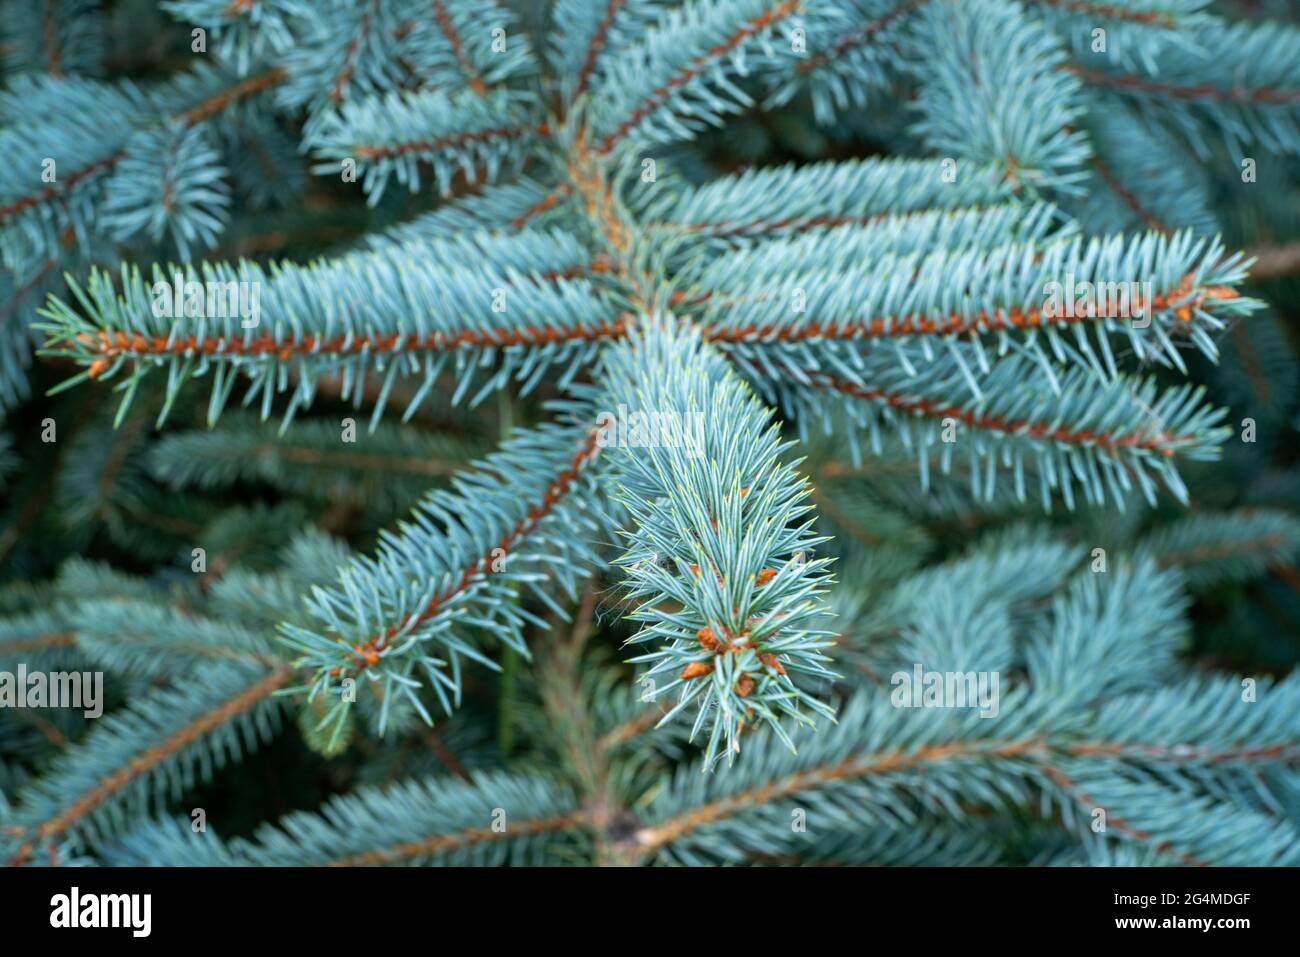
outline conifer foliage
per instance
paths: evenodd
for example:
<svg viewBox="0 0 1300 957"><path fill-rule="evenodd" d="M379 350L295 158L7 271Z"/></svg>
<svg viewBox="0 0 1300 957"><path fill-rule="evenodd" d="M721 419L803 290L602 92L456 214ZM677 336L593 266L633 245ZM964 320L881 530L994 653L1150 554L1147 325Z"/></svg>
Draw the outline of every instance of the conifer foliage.
<svg viewBox="0 0 1300 957"><path fill-rule="evenodd" d="M1300 305L1300 26L1250 5L1199 0L559 0L546 4L453 0L164 0L160 3L0 2L0 154L0 484L0 681L22 672L103 674L103 715L0 704L0 859L12 865L761 864L1300 864L1300 490L1295 343Z"/></svg>

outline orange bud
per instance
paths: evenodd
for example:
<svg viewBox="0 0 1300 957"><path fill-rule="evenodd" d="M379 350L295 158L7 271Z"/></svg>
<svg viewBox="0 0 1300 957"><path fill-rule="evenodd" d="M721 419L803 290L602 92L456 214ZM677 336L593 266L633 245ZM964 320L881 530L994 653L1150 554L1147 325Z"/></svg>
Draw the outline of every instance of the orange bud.
<svg viewBox="0 0 1300 957"><path fill-rule="evenodd" d="M759 573L757 577L757 583L759 586L764 585L774 578L778 573L775 569L767 568L763 568Z"/></svg>
<svg viewBox="0 0 1300 957"><path fill-rule="evenodd" d="M747 697L754 689L756 683L752 676L748 673L743 673L737 682L735 689L737 694L741 697Z"/></svg>
<svg viewBox="0 0 1300 957"><path fill-rule="evenodd" d="M683 680L689 680L707 675L713 671L713 667L712 663L706 662L691 662L682 671L680 677Z"/></svg>

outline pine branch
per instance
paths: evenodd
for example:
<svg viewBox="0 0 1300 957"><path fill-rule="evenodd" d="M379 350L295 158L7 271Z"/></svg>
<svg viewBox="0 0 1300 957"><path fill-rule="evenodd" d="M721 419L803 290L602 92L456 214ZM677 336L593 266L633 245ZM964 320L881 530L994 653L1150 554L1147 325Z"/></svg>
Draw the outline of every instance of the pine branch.
<svg viewBox="0 0 1300 957"><path fill-rule="evenodd" d="M386 791L366 789L345 797L333 798L319 815L298 813L287 818L280 829L263 827L252 844L239 849L252 864L282 866L363 866L434 863L469 865L533 864L552 858L581 839L584 815L574 808L572 794L542 778L493 774L478 775L474 785L440 779L410 782Z"/></svg>
<svg viewBox="0 0 1300 957"><path fill-rule="evenodd" d="M314 172L336 174L354 161L372 205L379 201L391 176L414 192L419 189L419 163L431 164L441 195L449 195L454 174L462 171L471 184L481 177L491 183L506 163L519 163L538 137L549 133L549 126L531 116L520 99L503 90L486 96L471 91L451 97L440 91L392 92L379 99L365 98L347 101L341 108L323 116L309 140L318 161Z"/></svg>
<svg viewBox="0 0 1300 957"><path fill-rule="evenodd" d="M824 67L841 62L846 55L863 46L875 42L878 36L899 20L906 17L926 4L930 0L903 0L888 4L886 9L842 36L829 49L822 49L799 64L798 71L803 74L811 74Z"/></svg>
<svg viewBox="0 0 1300 957"><path fill-rule="evenodd" d="M1273 246L1264 246L1246 251L1245 255L1255 261L1248 269L1252 280L1267 280L1300 272L1300 241Z"/></svg>
<svg viewBox="0 0 1300 957"><path fill-rule="evenodd" d="M788 26L802 5L802 0L739 0L730 4L714 0L698 0L687 6L669 11L648 40L626 50L604 81L593 90L593 138L595 153L605 156L627 139L659 141L689 136L707 124L716 124L724 114L735 112L750 101L732 82L733 76L746 74L742 57L770 49L773 34ZM719 42L709 42L721 33L726 37Z"/></svg>
<svg viewBox="0 0 1300 957"><path fill-rule="evenodd" d="M685 813L639 832L635 840L644 853L653 854L678 841L689 838L693 832L708 825L727 820L741 812L786 799L806 791L824 788L874 774L901 772L954 759L977 757L995 760L1017 758L1041 748L1040 743L1032 738L1020 741L967 745L949 744L923 748L909 754L894 752L878 755L858 756L830 765L815 767L696 807Z"/></svg>
<svg viewBox="0 0 1300 957"><path fill-rule="evenodd" d="M1069 57L1060 39L1048 28L1002 0L965 0L959 3L936 0L918 14L917 60L911 67L918 89L914 106L920 117L912 128L935 154L998 167L1016 189L1050 187L1065 194L1077 189L1081 166L1091 152L1084 136L1066 129L1083 114L1079 82L1062 68ZM1030 116L1022 105L1028 101L1040 105Z"/></svg>
<svg viewBox="0 0 1300 957"><path fill-rule="evenodd" d="M376 421L396 377L417 377L422 384L407 410L410 414L449 365L457 379L455 401L465 395L488 358L501 354L478 397L516 377L527 391L550 366L567 365L566 379L592 360L599 341L622 333L622 323L591 281L605 268L565 234L527 232L511 237L483 234L451 240L409 242L310 266L283 265L269 269L248 262L154 269L151 280L132 268L124 269L119 291L104 272L92 272L87 289L71 287L83 314L61 301L49 309L50 354L70 357L85 368L80 378L106 379L127 371L135 382L149 370L167 370L170 403L196 364L214 371L210 418L215 421L231 393L237 372L250 376L249 398L261 394L265 415L276 392L293 390L290 412L311 402L318 379L341 374L345 399L362 386L368 374L382 376L383 391L374 413ZM299 374L295 383L281 374L288 365ZM210 282L219 293L214 302L207 294ZM182 291L181 309L174 303L178 286Z"/></svg>
<svg viewBox="0 0 1300 957"><path fill-rule="evenodd" d="M598 61L609 37L610 30L625 0L607 0L606 10L598 24L589 44L573 90L573 98L576 99L585 93L590 83Z"/></svg>
<svg viewBox="0 0 1300 957"><path fill-rule="evenodd" d="M810 238L792 245L772 244L718 259L701 277L704 322L711 341L735 344L769 344L957 336L991 336L1003 352L1009 333L1029 331L1026 353L1042 359L1068 357L1110 377L1119 372L1108 338L1120 335L1138 358L1185 368L1172 338L1187 335L1212 358L1218 351L1211 333L1222 329L1230 318L1259 307L1231 288L1245 274L1238 259L1226 259L1223 248L1198 241L1188 232L1169 239L1148 235L1128 242L1070 239L1044 243L1013 243L980 248L937 250L923 257L870 251L889 237L869 233ZM860 254L872 264L865 268L852 265ZM1062 334L1073 330L1072 342Z"/></svg>
<svg viewBox="0 0 1300 957"><path fill-rule="evenodd" d="M1156 0L1151 5L1153 9L1133 9L1117 4L1084 0L1030 0L1036 5L1053 7L1073 13L1109 20L1115 20L1146 25L1175 26L1179 23L1174 11L1180 5L1163 0Z"/></svg>
<svg viewBox="0 0 1300 957"><path fill-rule="evenodd" d="M498 833L488 828L473 828L459 833L428 838L420 841L407 842L377 851L370 851L330 861L325 865L339 867L388 865L408 862L413 859L435 858L441 855L473 849L477 845L498 840ZM571 813L550 818L526 821L517 826L517 836L530 837L572 830L584 821L580 813Z"/></svg>
<svg viewBox="0 0 1300 957"><path fill-rule="evenodd" d="M1086 99L1088 114L1084 127L1093 144L1094 153L1089 162L1094 176L1087 201L1072 204L1085 227L1098 235L1136 226L1168 234L1180 228L1193 228L1199 235L1210 236L1219 232L1204 165L1188 153L1182 142L1163 125L1136 113L1121 97L1094 90Z"/></svg>
<svg viewBox="0 0 1300 957"><path fill-rule="evenodd" d="M0 186L0 259L20 283L40 283L53 264L78 273L94 262L116 261L117 254L107 240L133 238L143 232L170 239L183 250L195 241L210 244L222 225L226 200L219 157L207 147L208 128L224 120L236 106L258 98L285 77L278 67L236 83L218 68L204 66L167 84L142 91L127 83L117 88L77 79L21 78L0 101L0 112L8 113L9 122L0 142L20 166L53 180L36 191L20 176L8 191ZM18 341L19 357L15 363L12 349L0 347L0 395L22 387L27 344ZM76 118L47 130L50 115ZM160 149L174 157L172 166L156 164ZM42 157L54 151L61 166L47 168ZM15 377L8 374L10 364L17 365ZM63 290L55 280L51 289Z"/></svg>
<svg viewBox="0 0 1300 957"><path fill-rule="evenodd" d="M643 446L634 424L607 420L601 441L621 449L614 480L635 524L628 534L629 550L617 561L628 576L628 598L640 606L629 617L644 624L633 643L660 642L662 648L632 660L649 664L645 679L669 678L667 686L652 685L654 697L681 685L680 699L664 721L694 702L696 734L709 724L708 762L736 754L740 729L748 721L767 722L781 737L780 716L810 724L805 707L830 718L832 710L793 683L791 673L814 679L833 676L823 665L827 634L809 626L821 613L828 559L805 557L822 540L811 534L806 482L778 459L788 447L767 423L768 413L715 352L667 322L646 319L637 338L608 358L604 371L609 406L666 423L671 435Z"/></svg>
<svg viewBox="0 0 1300 957"><path fill-rule="evenodd" d="M1234 154L1242 155L1245 144L1252 140L1264 148L1290 154L1300 147L1300 74L1295 67L1300 43L1300 31L1288 26L1223 21L1213 17L1201 17L1179 33L1189 42L1165 45L1148 57L1149 64L1142 73L1074 64L1067 69L1085 83L1123 96L1145 115L1158 117L1173 126L1202 158L1208 154L1206 143L1212 137L1223 140Z"/></svg>
<svg viewBox="0 0 1300 957"><path fill-rule="evenodd" d="M204 26L215 52L224 60L232 64L240 75L247 74L257 62L264 62L269 56L282 54L294 44L293 21L307 13L307 7L298 0L164 0L159 6L180 22Z"/></svg>
<svg viewBox="0 0 1300 957"><path fill-rule="evenodd" d="M444 0L433 0L434 14L439 28L446 37L458 67L464 75L472 91L480 95L487 95L487 85L469 61L460 34Z"/></svg>
<svg viewBox="0 0 1300 957"><path fill-rule="evenodd" d="M1291 514L1273 510L1238 509L1232 512L1190 515L1166 526L1145 537L1140 544L1140 551L1153 557L1161 566L1181 568L1191 587L1200 590L1227 581L1246 581L1263 575L1271 566L1288 564L1300 549L1300 524Z"/></svg>
<svg viewBox="0 0 1300 957"><path fill-rule="evenodd" d="M550 215L569 190L563 183L552 187L522 176L516 181L506 184L482 184L482 190L442 205L433 211L401 224L367 240L368 248L377 249L392 243L404 243L414 239L429 240L453 239L468 232L538 228L556 216Z"/></svg>
<svg viewBox="0 0 1300 957"><path fill-rule="evenodd" d="M354 560L330 589L317 589L310 601L312 626L285 625L286 639L302 654L301 663L315 670L311 694L339 694L338 681L345 678L379 684L383 703L381 731L395 695L430 720L416 693L425 678L448 714L460 697L461 657L496 667L471 640L472 634L494 635L523 654L522 625L532 618L513 598L525 586L554 607L542 589L550 577L570 594L596 558L591 547L565 533L582 527L598 541L606 517L589 475L600 450L591 427L577 424L518 433L497 453L453 481L451 490L431 493L398 535L385 533L378 557ZM330 712L334 719L347 712L348 702L341 697ZM581 423L580 410L569 412Z"/></svg>
<svg viewBox="0 0 1300 957"><path fill-rule="evenodd" d="M1191 795L1195 776L1223 761L1257 761L1282 766L1295 760L1296 727L1286 712L1297 686L1292 682L1265 691L1268 710L1257 715L1260 725L1271 720L1285 747L1167 748L1134 741L1143 734L1161 734L1176 707L1178 722L1202 707L1208 696L1171 691L1155 705L1145 693L1114 702L1102 723L1108 733L1120 734L1119 741L1080 740L1058 709L1004 693L999 717L986 719L935 709L916 711L894 709L884 698L859 692L845 707L840 725L814 738L798 756L782 752L768 737L761 772L745 766L726 776L682 776L652 803L649 823L635 835L634 845L641 854L686 863L734 860L756 849L799 848L803 836L790 828L790 809L804 808L811 833L865 826L911 814L910 799L962 821L969 806L1032 805L1039 793L1057 794L1066 779L1076 785L1060 795L1073 808L1107 806L1109 824L1130 838L1160 846L1162 851L1210 859L1280 863L1300 849L1294 832L1237 808L1245 834L1265 839L1253 849L1241 830L1205 827L1225 809L1215 801ZM1128 821L1123 808L1148 809L1161 806L1152 795L1136 801L1124 792L1139 774L1169 760L1188 767L1189 777L1164 783L1167 797L1184 789L1189 814L1160 818L1143 809L1143 821ZM1189 741L1252 734L1239 729L1225 733L1222 713L1212 713L1198 724ZM1231 682L1221 682L1210 697L1218 711L1245 707Z"/></svg>
<svg viewBox="0 0 1300 957"><path fill-rule="evenodd" d="M20 833L8 862L11 867L26 864L39 846L84 833L102 838L120 825L108 813L114 802L145 798L149 791L178 790L182 783L191 785L200 766L206 773L243 746L254 747L257 738L269 735L274 710L267 699L287 682L292 672L287 668L247 670L221 664L172 689L157 690L134 704L126 714L110 717L87 742L60 758L48 774L20 796L20 810L13 820Z"/></svg>
<svg viewBox="0 0 1300 957"><path fill-rule="evenodd" d="M104 68L106 57L106 17L100 5L90 0L43 0L37 3L6 2L0 22L0 57L8 73L41 73L58 78L69 76L100 76Z"/></svg>
<svg viewBox="0 0 1300 957"><path fill-rule="evenodd" d="M163 437L149 453L150 474L172 488L210 489L239 487L244 481L261 484L320 501L346 501L379 515L390 509L406 511L420 498L433 480L450 476L485 448L481 444L444 434L429 434L382 422L372 433L357 435L354 442L342 442L339 425L322 421L297 422L283 433L276 425L258 421L255 416L232 414L226 417L226 429L216 432L202 430L174 433Z"/></svg>
<svg viewBox="0 0 1300 957"><path fill-rule="evenodd" d="M946 176L940 160L871 159L855 161L777 167L719 179L651 202L643 212L649 235L697 237L714 250L763 239L798 235L807 230L871 224L892 216L921 215L942 210L979 210L1006 203L1013 195L1009 185L992 169L968 171L954 181Z"/></svg>
<svg viewBox="0 0 1300 957"><path fill-rule="evenodd" d="M37 652L52 648L62 648L74 646L75 638L72 634L63 634L48 634L30 638L8 639L0 642L0 656L9 657L20 653Z"/></svg>
<svg viewBox="0 0 1300 957"><path fill-rule="evenodd" d="M1212 459L1228 433L1220 424L1224 412L1203 406L1202 391L1185 386L1158 392L1155 382L1122 376L1105 382L1078 368L1063 372L1011 354L991 364L988 374L973 375L978 362L972 353L930 362L920 353L899 355L871 352L849 363L841 362L835 374L818 371L817 365L734 357L749 378L809 434L820 425L826 432L839 414L849 418L839 421L875 444L880 433L899 434L917 450L923 488L928 482L930 453L940 452L945 474L956 457L969 462L973 492L986 499L992 496L999 471L1010 470L1015 496L1024 500L1030 465L1037 478L1043 506L1049 507L1054 490L1073 508L1076 482L1086 501L1123 503L1135 490L1154 501L1156 477L1180 500L1187 494L1172 460Z"/></svg>

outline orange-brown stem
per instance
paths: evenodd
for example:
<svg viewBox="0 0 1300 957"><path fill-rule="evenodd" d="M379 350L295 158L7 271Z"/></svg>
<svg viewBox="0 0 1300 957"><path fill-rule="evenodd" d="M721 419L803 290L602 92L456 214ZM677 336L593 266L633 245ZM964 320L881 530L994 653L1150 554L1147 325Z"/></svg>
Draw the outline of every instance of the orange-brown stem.
<svg viewBox="0 0 1300 957"><path fill-rule="evenodd" d="M386 849L347 856L328 863L329 867L370 866L390 864L418 857L508 838L558 832L582 826L586 821L586 816L579 811L549 818L512 822L507 831L497 831L490 828L473 829L453 834L441 835L420 841L402 843Z"/></svg>
<svg viewBox="0 0 1300 957"><path fill-rule="evenodd" d="M931 418L953 418L973 428L1022 435L1074 445L1090 445L1114 451L1123 448L1148 449L1171 459L1176 453L1174 446L1190 442L1192 438L1164 432L1120 435L1084 429L1073 429L1025 420L1011 420L936 401L909 397L883 389L863 387L829 375L818 374L811 377L815 387L828 389L859 398L880 402L898 410Z"/></svg>
<svg viewBox="0 0 1300 957"><path fill-rule="evenodd" d="M213 337L178 336L173 339L105 331L78 334L77 341L93 348L97 358L91 367L92 378L102 374L117 356L181 356L189 354L255 356L274 356L285 362L296 356L323 355L354 355L369 353L423 351L443 351L468 347L504 347L619 338L626 332L626 320L622 318L591 325L566 328L541 327L489 330L467 330L457 333L434 333L427 335L337 336L332 339L323 339L310 335L291 341L279 341L268 334L248 340Z"/></svg>
<svg viewBox="0 0 1300 957"><path fill-rule="evenodd" d="M749 325L732 328L706 328L704 334L709 341L720 342L766 341L789 342L817 339L839 340L924 335L948 335L976 331L996 331L1065 325L1086 321L1088 315L1048 315L1042 310L1013 308L990 313L982 310L974 315L955 313L939 318L916 314L827 323L809 322L793 326L769 326ZM1174 312L1181 321L1191 322L1194 311L1208 301L1222 301L1237 298L1237 292L1229 287L1206 287L1192 297L1192 277L1187 275L1173 291L1155 297L1148 307L1152 310L1164 310L1183 300Z"/></svg>

